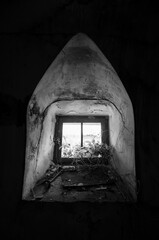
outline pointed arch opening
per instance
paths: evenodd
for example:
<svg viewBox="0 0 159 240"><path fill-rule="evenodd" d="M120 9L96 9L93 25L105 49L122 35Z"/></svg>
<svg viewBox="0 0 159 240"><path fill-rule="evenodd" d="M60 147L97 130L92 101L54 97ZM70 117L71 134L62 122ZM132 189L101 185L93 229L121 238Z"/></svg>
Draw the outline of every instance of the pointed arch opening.
<svg viewBox="0 0 159 240"><path fill-rule="evenodd" d="M25 167L23 190L23 199L27 200L38 199L42 201L102 201L136 201L136 186L135 163L134 136L134 119L132 103L124 87L117 74L109 62L92 40L88 38L85 34L77 34L66 45L48 69L36 88L28 105L27 114L27 137Z"/></svg>

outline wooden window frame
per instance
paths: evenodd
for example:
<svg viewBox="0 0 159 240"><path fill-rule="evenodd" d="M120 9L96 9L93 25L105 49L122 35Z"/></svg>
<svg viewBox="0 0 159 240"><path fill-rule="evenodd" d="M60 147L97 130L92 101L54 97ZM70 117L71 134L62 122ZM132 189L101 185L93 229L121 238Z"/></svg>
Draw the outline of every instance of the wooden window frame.
<svg viewBox="0 0 159 240"><path fill-rule="evenodd" d="M54 139L55 146L54 147L54 152L53 161L57 164L70 164L70 163L72 160L72 158L61 158L61 151L60 147L62 144L62 124L68 122L74 122L81 123L81 142L82 140L81 144L83 145L83 125L82 123L86 123L99 122L101 123L101 129L102 139L102 143L106 143L109 147L109 116L73 116L61 116L57 115L56 118L55 130ZM106 133L107 131L107 135Z"/></svg>

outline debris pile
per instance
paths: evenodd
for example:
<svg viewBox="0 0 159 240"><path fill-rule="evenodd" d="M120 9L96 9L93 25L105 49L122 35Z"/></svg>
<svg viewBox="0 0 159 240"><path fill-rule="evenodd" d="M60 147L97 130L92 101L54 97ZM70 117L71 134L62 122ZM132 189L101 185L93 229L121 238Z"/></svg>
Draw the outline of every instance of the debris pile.
<svg viewBox="0 0 159 240"><path fill-rule="evenodd" d="M32 189L31 192L34 199L42 199L44 195L49 189L52 181L53 181L61 174L63 170L61 166L60 165L56 165L51 162L50 166L43 177L37 181L35 185Z"/></svg>

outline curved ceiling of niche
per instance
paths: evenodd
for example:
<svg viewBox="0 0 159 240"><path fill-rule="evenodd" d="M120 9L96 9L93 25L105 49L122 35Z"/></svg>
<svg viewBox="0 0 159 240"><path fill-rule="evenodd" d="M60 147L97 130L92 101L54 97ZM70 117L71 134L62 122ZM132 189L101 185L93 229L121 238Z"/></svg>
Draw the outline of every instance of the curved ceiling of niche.
<svg viewBox="0 0 159 240"><path fill-rule="evenodd" d="M120 114L125 115L124 113L128 111L132 112L132 107L131 102L123 85L114 69L110 63L93 41L87 36L85 34L79 33L70 40L65 46L47 70L37 86L34 92L30 101L29 106L30 110L34 110L35 104L39 114L43 113L44 111L50 104L59 100L86 99L99 99L108 100L115 105Z"/></svg>

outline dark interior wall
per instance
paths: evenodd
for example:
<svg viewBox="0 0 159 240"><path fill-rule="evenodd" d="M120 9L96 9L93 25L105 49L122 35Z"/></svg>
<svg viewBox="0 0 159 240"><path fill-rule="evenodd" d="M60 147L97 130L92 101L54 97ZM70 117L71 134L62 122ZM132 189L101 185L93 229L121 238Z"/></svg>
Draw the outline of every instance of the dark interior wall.
<svg viewBox="0 0 159 240"><path fill-rule="evenodd" d="M1 1L0 32L0 51L1 67L0 76L1 80L0 95L0 126L1 132L0 137L2 145L1 152L1 199L3 211L1 217L3 221L2 228L10 239L24 239L30 237L47 237L49 231L58 234L60 238L70 239L75 237L81 239L104 239L108 236L121 239L136 239L140 236L153 236L157 231L159 223L159 174L158 149L159 139L158 115L159 92L158 73L159 39L158 32L159 18L157 7L148 1L119 0L107 1L71 0L49 1L21 1ZM135 138L136 148L136 168L139 185L138 203L136 205L108 204L95 205L83 203L75 204L29 204L21 201L25 154L25 138L26 110L27 104L36 86L46 70L57 55L70 38L78 32L86 33L94 41L116 70L132 101L134 109L136 134Z"/></svg>

